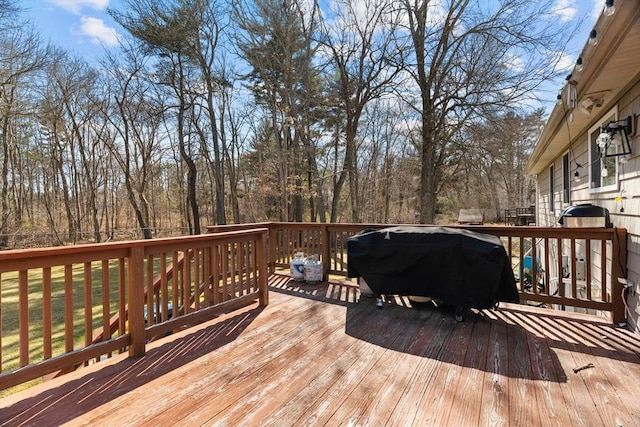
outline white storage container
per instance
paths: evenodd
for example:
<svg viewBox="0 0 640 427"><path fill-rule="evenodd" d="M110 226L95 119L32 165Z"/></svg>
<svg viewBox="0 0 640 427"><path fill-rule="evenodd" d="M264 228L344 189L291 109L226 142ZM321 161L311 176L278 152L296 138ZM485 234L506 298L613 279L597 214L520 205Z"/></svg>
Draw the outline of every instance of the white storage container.
<svg viewBox="0 0 640 427"><path fill-rule="evenodd" d="M323 270L322 263L318 259L318 255L312 255L307 257L304 263L304 280L311 284L316 284L322 282L323 278Z"/></svg>
<svg viewBox="0 0 640 427"><path fill-rule="evenodd" d="M290 275L293 280L304 280L304 270L305 258L303 252L297 252L294 257L294 258L290 263Z"/></svg>

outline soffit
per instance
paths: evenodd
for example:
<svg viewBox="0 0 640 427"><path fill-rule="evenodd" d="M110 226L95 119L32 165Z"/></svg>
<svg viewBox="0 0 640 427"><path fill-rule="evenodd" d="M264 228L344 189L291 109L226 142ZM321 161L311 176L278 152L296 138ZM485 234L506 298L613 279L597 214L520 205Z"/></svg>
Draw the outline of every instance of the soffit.
<svg viewBox="0 0 640 427"><path fill-rule="evenodd" d="M565 111L567 106L556 104L545 126L527 165L526 172L531 175L542 173L560 155L577 144L577 140L584 137L585 132L598 121L605 112L612 108L627 91L640 80L640 2L636 0L615 0L616 12L611 16L601 15L595 27L598 33L598 43L594 47L586 43L581 55L583 59L583 69L580 73L574 70L571 80L576 86L578 105L587 96L602 96L604 101L600 107L594 107L590 115L586 115L576 108L572 111ZM574 121L568 120L571 114Z"/></svg>

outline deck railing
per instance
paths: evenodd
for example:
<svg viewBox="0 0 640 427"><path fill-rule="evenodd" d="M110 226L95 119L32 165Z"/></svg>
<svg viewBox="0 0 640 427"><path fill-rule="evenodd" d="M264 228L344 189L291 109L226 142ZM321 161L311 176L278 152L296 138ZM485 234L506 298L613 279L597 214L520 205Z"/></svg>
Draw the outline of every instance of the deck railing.
<svg viewBox="0 0 640 427"><path fill-rule="evenodd" d="M258 223L209 227L208 234L188 237L0 252L0 390L47 375L68 371L118 353L127 352L132 357L143 356L147 342L183 327L205 321L219 314L259 301L263 305L268 304L267 275L279 268L287 269L296 252L318 255L326 276L346 277L348 258L346 243L348 238L364 230L388 227L380 224ZM560 308L609 313L613 322L623 322L625 317L622 288L617 279L626 275L626 230L615 228L592 228L455 226L500 237L511 260L522 302Z"/></svg>
<svg viewBox="0 0 640 427"><path fill-rule="evenodd" d="M67 247L0 252L0 390L44 376L72 370L81 365L127 351L131 357L143 356L147 342L188 325L200 323L219 314L259 301L262 306L268 304L266 250L268 229L257 229L186 237L86 245Z"/></svg>
<svg viewBox="0 0 640 427"><path fill-rule="evenodd" d="M558 309L589 312L595 314L607 314L614 323L625 322L623 288L618 279L626 276L626 249L627 231L620 228L569 228L553 227L453 226L500 237L511 261L516 278L521 301L528 304L542 305ZM279 223L242 224L243 229L250 227L269 227L269 260L270 272L277 268L288 268L296 252L318 255L322 262L325 276L329 274L346 277L348 257L346 246L346 239L364 230L384 228L390 225L374 224ZM218 232L238 227L238 225L209 227L209 232ZM424 278L428 281L428 271Z"/></svg>

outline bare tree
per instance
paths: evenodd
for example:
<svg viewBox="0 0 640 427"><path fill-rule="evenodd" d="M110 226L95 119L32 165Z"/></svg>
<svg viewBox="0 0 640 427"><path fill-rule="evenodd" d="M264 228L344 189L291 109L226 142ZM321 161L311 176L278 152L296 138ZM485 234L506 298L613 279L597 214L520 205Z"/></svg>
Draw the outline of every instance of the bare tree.
<svg viewBox="0 0 640 427"><path fill-rule="evenodd" d="M396 62L400 60L393 44L397 24L390 21L392 3L386 0L367 0L360 2L353 0L341 0L335 3L336 14L325 17L322 33L320 37L321 43L328 53L335 71L334 96L344 122L344 140L345 149L342 167L337 171L338 176L333 189L333 200L331 210L331 222L336 220L342 188L347 177L349 184L349 193L351 204L351 221L360 222L360 208L357 195L358 183L358 158L357 142L358 128L363 111L367 103L391 91L391 86L400 70Z"/></svg>
<svg viewBox="0 0 640 427"><path fill-rule="evenodd" d="M17 0L0 0L0 24L5 29L12 26L19 25L17 21L14 18L20 14L21 10Z"/></svg>
<svg viewBox="0 0 640 427"><path fill-rule="evenodd" d="M205 0L193 0L185 5L183 19L187 19L194 23L194 31L198 32L192 36L193 48L190 54L198 65L204 90L203 94L205 109L208 116L209 138L202 138L204 152L211 166L213 178L215 185L215 224L226 224L225 199L225 175L224 159L226 155L225 145L220 142L220 133L217 125L224 126L224 121L218 121L215 101L216 97L224 98L223 90L231 85L224 71L218 71L219 41L223 28L227 24L219 18L226 15L216 3ZM207 145L208 139L212 142L213 160ZM223 98L220 103L225 103Z"/></svg>
<svg viewBox="0 0 640 427"><path fill-rule="evenodd" d="M466 132L468 148L462 162L467 166L465 176L470 178L463 183L465 188L471 189L466 200L476 200L481 195L486 196L488 205L479 207L495 209L496 217L501 217L502 211L507 208L527 206L535 201L531 197L534 183L532 179L524 175L526 163L535 145L536 138L543 124L543 110L536 110L529 114L516 114L509 112L489 117L481 123L473 123Z"/></svg>
<svg viewBox="0 0 640 427"><path fill-rule="evenodd" d="M359 146L359 159L358 169L362 177L357 195L359 203L362 208L362 220L366 222L414 222L413 211L409 214L405 209L413 209L407 202L407 197L412 197L415 192L413 177L418 169L411 166L415 161L415 152L412 145L408 143L410 130L403 109L404 105L400 103L394 98L372 100L365 108L359 132L362 142Z"/></svg>
<svg viewBox="0 0 640 427"><path fill-rule="evenodd" d="M152 238L149 195L152 190L150 186L150 177L155 156L160 156L159 128L162 121L163 106L157 102L152 83L146 78L145 58L136 54L135 49L127 49L121 58L110 57L105 60L109 65L110 75L110 89L114 102L113 106L105 103L104 116L110 123L115 134L110 136L105 134L105 143L111 147L111 152L120 167L129 202L135 214L138 225L147 239Z"/></svg>
<svg viewBox="0 0 640 427"><path fill-rule="evenodd" d="M14 181L10 179L11 168L11 160L16 159L14 151L19 149L17 128L19 120L22 120L31 109L26 95L32 87L29 78L42 69L46 59L47 47L36 33L32 31L28 25L20 25L16 6L17 2L5 1L0 4L0 25L5 25L1 22L13 19L10 25L6 25L0 33L0 156L2 163L0 174L0 247L7 247L11 212L13 208L10 199L11 187ZM19 227L20 218L13 218Z"/></svg>
<svg viewBox="0 0 640 427"><path fill-rule="evenodd" d="M101 169L98 162L104 153L101 148L97 118L101 101L96 88L101 84L98 72L81 59L61 52L55 55L47 68L48 84L45 100L50 115L41 114L41 123L45 126L51 126L50 134L58 145L63 144L69 152L70 163L63 166L68 170L73 170L73 196L77 222L70 225L70 233L76 234L84 229L81 218L88 218L93 232L93 239L97 242L101 241L100 219L98 207L98 192L102 184Z"/></svg>
<svg viewBox="0 0 640 427"><path fill-rule="evenodd" d="M201 150L194 148L187 129L190 124L189 115L193 114L193 92L198 80L194 75L194 68L202 63L194 64L194 55L200 46L200 20L196 19L198 12L203 10L204 3L198 0L160 1L140 0L126 0L121 10L110 10L111 15L152 53L156 54L159 79L157 83L169 89L168 95L176 102L174 106L176 126L177 142L181 159L187 165L187 204L189 208L188 223L192 234L201 234L200 215L197 196L198 168L194 156ZM217 132L213 131L210 136L217 139ZM211 108L209 114L214 114ZM215 120L211 126L215 127Z"/></svg>
<svg viewBox="0 0 640 427"><path fill-rule="evenodd" d="M220 139L223 149L226 172L229 183L229 204L234 224L244 222L242 216L240 209L240 190L243 172L240 161L248 149L249 133L251 128L250 121L255 118L251 113L251 106L244 104L238 93L235 82L231 81L220 90L219 105L219 121ZM229 74L223 66L222 75L237 75L234 71Z"/></svg>
<svg viewBox="0 0 640 427"><path fill-rule="evenodd" d="M312 128L316 119L315 110L322 101L320 83L312 63L314 53L313 38L318 5L313 4L307 9L305 5L297 1L256 0L251 4L236 4L234 8L234 19L239 28L236 38L241 54L253 69L249 74L256 101L269 114L269 125L259 137L268 137L272 141L263 141L275 147L273 160L280 199L278 216L280 220L290 220L301 221L303 217L304 172L309 172L311 180L317 183L318 171L315 163Z"/></svg>
<svg viewBox="0 0 640 427"><path fill-rule="evenodd" d="M465 123L490 112L505 108L522 99L552 74L570 32L558 19L553 18L552 1L531 2L527 0L507 0L496 2L477 2L469 0L449 0L437 3L427 0L398 0L399 13L404 14L408 43L400 48L409 48L412 54L405 68L417 86L418 92L415 97L404 96L408 103L414 106L419 117L421 137L419 143L421 160L420 191L420 223L434 223L436 208L436 197L446 179L442 174L446 163L450 161L451 147Z"/></svg>
<svg viewBox="0 0 640 427"><path fill-rule="evenodd" d="M79 222L80 212L76 202L78 195L76 185L78 181L77 164L75 157L76 140L68 132L65 111L62 102L63 95L57 90L54 80L48 82L44 87L38 115L40 126L41 148L43 164L43 168L50 171L51 176L45 179L46 187L44 191L44 197L51 229L58 235L58 230L66 224L67 230L67 235L63 241L75 242L77 232L81 228ZM56 213L56 209L63 209L66 221L62 222ZM65 68L54 60L50 70ZM58 52L57 58L61 63L64 56L63 52Z"/></svg>

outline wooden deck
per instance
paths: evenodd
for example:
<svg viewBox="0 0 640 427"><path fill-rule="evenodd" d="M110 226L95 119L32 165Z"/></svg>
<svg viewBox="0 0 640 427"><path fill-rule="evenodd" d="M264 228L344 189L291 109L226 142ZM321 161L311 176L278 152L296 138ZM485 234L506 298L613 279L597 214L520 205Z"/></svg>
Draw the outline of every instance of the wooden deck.
<svg viewBox="0 0 640 427"><path fill-rule="evenodd" d="M289 281L286 276L271 276L270 304L263 309L254 306L155 342L145 357L134 360L119 356L0 400L0 425L177 425L279 426L322 425L338 426L357 425L475 426L480 425L639 426L640 412L637 395L640 381L640 336L589 316L563 313L515 305L469 314L458 324L449 310L432 308L415 309L403 298L390 299L382 309L376 309L374 299L358 297L357 288L346 281L313 286ZM574 368L590 366L575 373Z"/></svg>

